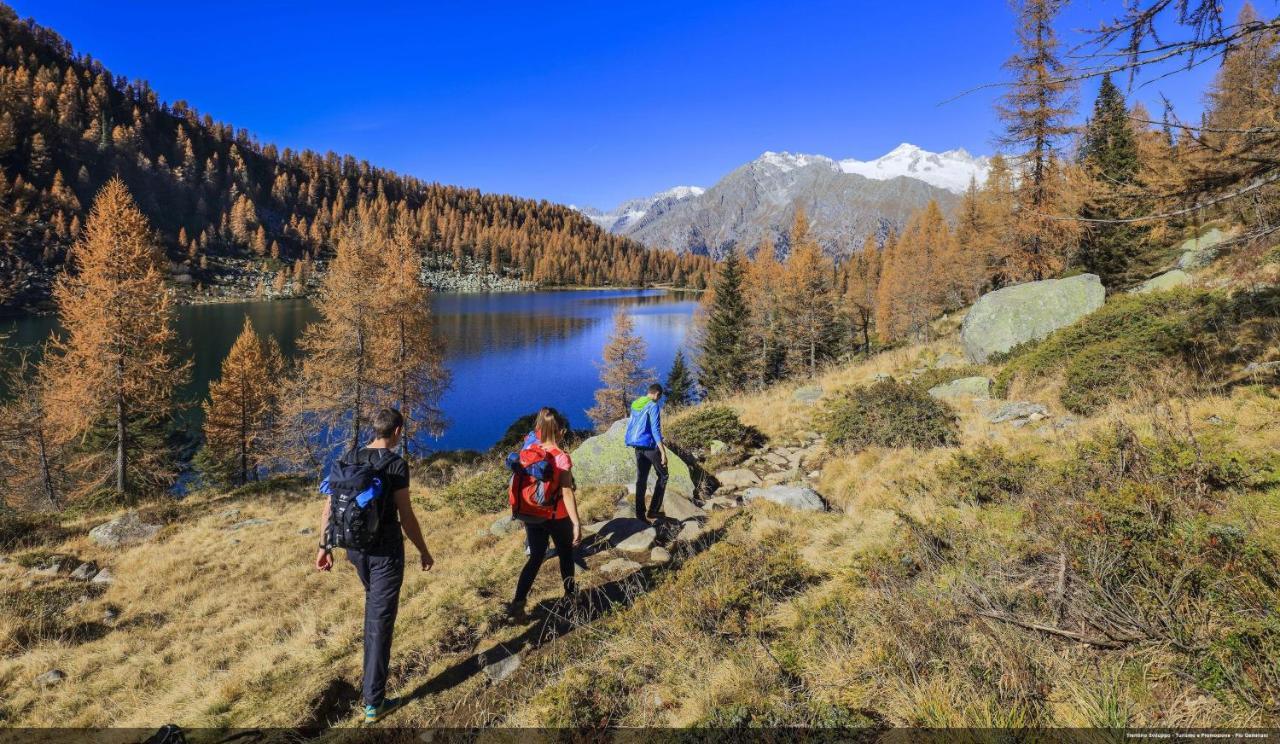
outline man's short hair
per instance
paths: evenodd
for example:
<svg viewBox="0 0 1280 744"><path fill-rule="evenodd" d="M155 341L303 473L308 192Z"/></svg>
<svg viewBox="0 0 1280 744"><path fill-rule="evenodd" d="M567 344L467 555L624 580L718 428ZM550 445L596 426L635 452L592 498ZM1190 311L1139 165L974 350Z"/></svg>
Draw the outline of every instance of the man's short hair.
<svg viewBox="0 0 1280 744"><path fill-rule="evenodd" d="M647 391L650 396L661 396L664 392L662 387L660 384L654 383L649 386Z"/></svg>
<svg viewBox="0 0 1280 744"><path fill-rule="evenodd" d="M388 438L404 425L404 419L401 413L395 408L383 408L375 413L370 422L377 438Z"/></svg>

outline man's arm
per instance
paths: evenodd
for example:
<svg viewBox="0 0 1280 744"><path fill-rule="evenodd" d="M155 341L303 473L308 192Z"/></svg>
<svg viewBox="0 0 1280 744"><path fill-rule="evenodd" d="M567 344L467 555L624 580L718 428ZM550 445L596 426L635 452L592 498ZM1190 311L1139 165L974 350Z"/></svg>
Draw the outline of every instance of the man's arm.
<svg viewBox="0 0 1280 744"><path fill-rule="evenodd" d="M318 549L315 561L316 570L327 571L332 568L332 553L328 548L327 544L329 525L331 514L331 505L330 498L325 497L320 526L320 539L321 545Z"/></svg>
<svg viewBox="0 0 1280 744"><path fill-rule="evenodd" d="M655 442L660 454L662 464L665 466L667 462L667 453L662 435L661 412L661 406L655 403L651 407L652 410L650 423Z"/></svg>
<svg viewBox="0 0 1280 744"><path fill-rule="evenodd" d="M412 507L408 488L401 488L394 493L394 498L403 532L419 551L422 569L429 570L434 562L429 551Z"/></svg>

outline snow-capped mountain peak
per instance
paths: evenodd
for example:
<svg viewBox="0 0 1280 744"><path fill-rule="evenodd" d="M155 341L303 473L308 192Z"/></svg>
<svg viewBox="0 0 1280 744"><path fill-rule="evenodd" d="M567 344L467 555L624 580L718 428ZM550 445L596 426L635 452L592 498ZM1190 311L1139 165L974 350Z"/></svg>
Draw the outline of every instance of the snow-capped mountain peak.
<svg viewBox="0 0 1280 744"><path fill-rule="evenodd" d="M677 186L672 188L658 193L654 195L653 199L663 199L667 198L682 199L692 196L698 196L705 192L704 187L692 186Z"/></svg>
<svg viewBox="0 0 1280 744"><path fill-rule="evenodd" d="M849 159L839 161L838 165L843 172L855 174L876 180L886 180L902 176L919 180L955 193L963 193L968 187L971 179L976 179L979 184L985 182L989 169L989 158L973 156L961 147L940 153L932 153L909 143L902 143L882 157L868 161Z"/></svg>
<svg viewBox="0 0 1280 744"><path fill-rule="evenodd" d="M827 157L819 155L810 155L797 153L766 151L751 164L759 166L765 166L785 172L815 164L829 165L834 166L836 162Z"/></svg>
<svg viewBox="0 0 1280 744"><path fill-rule="evenodd" d="M610 211L604 212L590 207L582 208L572 206L605 230L616 233L621 232L637 223L651 210L660 205L665 207L685 199L699 196L705 192L704 188L696 186L677 186L646 197L628 200Z"/></svg>

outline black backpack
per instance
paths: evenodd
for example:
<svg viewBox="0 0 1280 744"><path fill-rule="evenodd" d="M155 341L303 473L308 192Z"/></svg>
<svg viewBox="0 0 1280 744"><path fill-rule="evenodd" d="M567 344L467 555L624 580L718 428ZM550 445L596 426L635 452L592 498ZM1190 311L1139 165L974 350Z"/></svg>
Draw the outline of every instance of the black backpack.
<svg viewBox="0 0 1280 744"><path fill-rule="evenodd" d="M384 468L396 455L387 450L374 462L361 462L355 449L332 464L328 477L320 484L320 493L330 496L330 513L328 533L325 537L325 546L361 550L365 550L373 546L378 536L386 501Z"/></svg>

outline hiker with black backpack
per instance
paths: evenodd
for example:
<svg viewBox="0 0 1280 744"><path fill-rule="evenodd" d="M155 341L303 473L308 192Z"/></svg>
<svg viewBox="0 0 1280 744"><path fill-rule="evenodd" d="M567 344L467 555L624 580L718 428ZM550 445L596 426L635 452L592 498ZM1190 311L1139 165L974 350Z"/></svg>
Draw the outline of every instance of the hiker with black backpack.
<svg viewBox="0 0 1280 744"><path fill-rule="evenodd" d="M365 589L363 696L366 722L375 722L399 704L399 700L385 696L391 645L406 561L402 532L419 551L422 571L429 571L434 563L409 499L409 470L406 461L394 451L401 438L404 420L399 411L389 408L378 411L371 420L375 437L367 446L350 450L335 462L320 487L326 497L321 523L321 540L315 560L316 570L329 571L333 565L332 548L344 547Z"/></svg>
<svg viewBox="0 0 1280 744"><path fill-rule="evenodd" d="M507 461L512 473L509 489L509 499L513 518L525 526L529 555L518 579L514 599L505 607L508 618L520 623L526 619L525 608L528 595L544 560L550 543L554 543L565 597L572 599L575 592L574 574L575 570L574 549L581 541L581 527L577 509L571 457L560 448L568 428L559 413L551 408L542 408L536 418L533 436L527 437L520 451L512 454Z"/></svg>

